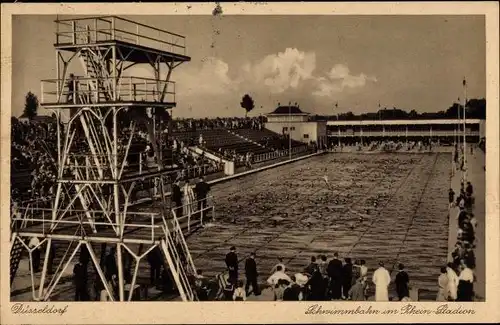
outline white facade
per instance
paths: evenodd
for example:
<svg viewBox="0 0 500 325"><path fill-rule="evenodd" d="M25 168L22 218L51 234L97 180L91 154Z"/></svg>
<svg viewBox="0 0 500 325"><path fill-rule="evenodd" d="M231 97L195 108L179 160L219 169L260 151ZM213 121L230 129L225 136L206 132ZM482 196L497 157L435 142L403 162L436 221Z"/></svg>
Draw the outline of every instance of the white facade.
<svg viewBox="0 0 500 325"><path fill-rule="evenodd" d="M289 122L287 121L296 122L307 122L309 118L307 114L289 114L291 115L285 114L268 114L267 117L268 122L272 123Z"/></svg>
<svg viewBox="0 0 500 325"><path fill-rule="evenodd" d="M272 122L268 121L265 125L266 129L268 129L276 133L281 134L290 134L293 140L302 142L306 143L315 142L319 145L325 143L326 143L326 122L290 122L286 121L280 122Z"/></svg>

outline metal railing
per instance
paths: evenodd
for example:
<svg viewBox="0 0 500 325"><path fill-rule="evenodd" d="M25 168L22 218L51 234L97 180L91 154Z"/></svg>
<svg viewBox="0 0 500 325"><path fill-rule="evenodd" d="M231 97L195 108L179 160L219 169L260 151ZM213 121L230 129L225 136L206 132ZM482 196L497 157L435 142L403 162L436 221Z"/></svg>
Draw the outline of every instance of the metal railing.
<svg viewBox="0 0 500 325"><path fill-rule="evenodd" d="M187 227L189 233L191 229L191 220L193 216L199 216L199 223L203 226L204 222L204 218L206 214L210 214L212 222L216 221L215 220L215 208L213 196L209 195L205 200L197 200L190 203L184 204L181 206L172 207L171 211L174 222L174 226L181 230L180 221L187 219ZM201 209L198 208L201 202Z"/></svg>
<svg viewBox="0 0 500 325"><path fill-rule="evenodd" d="M163 234L162 228L162 221L161 216L157 213L135 212L126 212L124 220L127 220L123 224L119 224L108 219L103 211L99 211L78 209L72 209L67 212L68 216L58 220L52 220L53 210L50 208L41 208L35 209L31 207L19 208L21 216L13 216L12 223L20 225L14 228L21 232L23 231L30 232L30 227L36 228L36 233L49 234L52 228L58 226L58 227L86 225L90 227L98 227L103 226L105 227L116 228L122 225L124 233L140 229L148 229L148 239L153 241ZM90 221L86 216L88 212L92 216ZM62 209L60 212L64 212Z"/></svg>
<svg viewBox="0 0 500 325"><path fill-rule="evenodd" d="M258 163L270 160L273 160L282 157L288 156L289 155L289 151L290 150L286 149L285 150L281 150L270 152L259 154L253 156L252 161L254 163ZM292 150L292 154L296 154L301 153L307 151L308 148L305 144L304 146L300 146L292 147L291 152Z"/></svg>
<svg viewBox="0 0 500 325"><path fill-rule="evenodd" d="M105 16L101 17L95 17L72 19L56 20L56 45L76 45L93 44L103 42L116 41L120 41L161 50L180 55L186 55L186 40L184 36L153 27L126 19L113 16Z"/></svg>
<svg viewBox="0 0 500 325"><path fill-rule="evenodd" d="M108 83L113 83L113 77L94 78L76 77L72 80L54 79L46 79L41 81L41 104L82 104L81 99L83 97L86 103L105 103L107 98L112 98L111 94L102 85ZM117 101L122 102L160 102L165 85L167 85L164 97L162 103L171 103L175 102L175 82L139 77L121 77L116 80ZM62 91L57 91L59 86ZM63 87L60 86L65 82ZM74 90L70 91L71 87Z"/></svg>

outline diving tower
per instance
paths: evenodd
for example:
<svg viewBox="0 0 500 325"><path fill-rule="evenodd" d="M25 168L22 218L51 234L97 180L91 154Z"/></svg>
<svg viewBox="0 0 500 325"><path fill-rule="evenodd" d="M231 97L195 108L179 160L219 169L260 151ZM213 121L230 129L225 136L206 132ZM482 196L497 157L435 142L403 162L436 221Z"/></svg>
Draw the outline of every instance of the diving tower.
<svg viewBox="0 0 500 325"><path fill-rule="evenodd" d="M108 274L102 262L110 247L117 264L117 301L130 301L133 295L140 261L152 250L159 249L180 295L184 301L196 300L196 294L191 285L196 269L189 252L184 236L194 220L205 215L191 206L183 209L188 215L176 215L167 199L168 189L173 179L166 157L171 149L168 143L172 108L176 106L175 83L171 80L174 68L191 60L186 53L186 42L184 36L119 17L107 16L56 20L56 79L41 80L41 107L54 111L57 121L57 187L54 199L43 207L17 207L12 220L11 257L11 283L19 264L22 249L28 250L31 266L34 248L42 251L42 269L38 285L33 284L33 300L45 301L52 297L59 282L79 253L86 249L90 258L90 268L100 280L110 299L114 300ZM53 257L54 242L66 249L55 272L48 272L48 263ZM149 197L139 202L134 198L138 187L147 189ZM134 272L127 280L124 275L125 259ZM40 239L36 247L31 247L26 243L33 237ZM135 142L147 143L148 150L139 149ZM136 76L133 67L140 67L141 76ZM213 211L213 206L206 206L203 212ZM153 77L144 77L145 72Z"/></svg>

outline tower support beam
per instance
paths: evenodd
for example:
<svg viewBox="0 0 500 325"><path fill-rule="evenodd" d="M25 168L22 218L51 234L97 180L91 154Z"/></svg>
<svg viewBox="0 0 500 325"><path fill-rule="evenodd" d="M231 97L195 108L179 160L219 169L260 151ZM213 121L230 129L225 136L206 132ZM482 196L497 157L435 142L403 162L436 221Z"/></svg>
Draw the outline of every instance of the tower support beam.
<svg viewBox="0 0 500 325"><path fill-rule="evenodd" d="M58 155L57 189L49 218L32 216L33 223L19 230L18 237L39 236L48 241L38 296L45 300L51 297L64 272L70 265L80 247L86 247L108 294L113 298L91 243L107 243L116 245L116 254L118 274L118 297L120 301L131 300L139 261L163 240L167 243L173 241L167 228L172 226L170 211L167 207L165 176L168 171L162 166L163 148L156 122L171 115L156 116L158 111L166 112L175 106L175 85L171 80L174 68L191 59L185 53L185 40L183 36L117 17L88 17L57 21L56 52L56 79L42 81L42 107L56 110L58 139L57 144ZM162 202L160 212L150 212L151 216L128 211L134 188L141 183L156 182L159 196L152 195L151 199L156 200L158 196ZM47 269L54 240L63 240L69 243L63 266L47 285ZM138 139L145 130L149 135L149 141L154 149L156 166L141 174L142 166L133 167L130 162L145 149ZM123 260L124 249L134 257L136 264L130 292L126 296ZM148 244L152 247L142 255L135 254L126 246L133 243ZM151 79L133 75L133 69L137 66L150 68ZM194 296L183 281L179 290L185 300L193 300ZM169 244L170 266L178 266L176 248ZM173 271L177 279L187 279L183 266ZM83 75L73 70L75 59L82 65ZM153 117L148 117L146 112L149 108L154 112ZM167 67L166 76L161 73L163 64ZM130 71L130 75L124 76L124 70ZM78 240L76 248L71 245Z"/></svg>

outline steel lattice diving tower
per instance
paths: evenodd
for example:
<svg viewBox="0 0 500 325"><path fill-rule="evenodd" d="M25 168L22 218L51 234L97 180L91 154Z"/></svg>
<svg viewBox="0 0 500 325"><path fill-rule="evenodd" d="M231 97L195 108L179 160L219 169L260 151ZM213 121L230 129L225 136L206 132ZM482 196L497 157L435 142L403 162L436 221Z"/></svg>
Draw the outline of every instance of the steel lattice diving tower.
<svg viewBox="0 0 500 325"><path fill-rule="evenodd" d="M111 287L96 252L107 245L114 249L118 271L118 299L122 301L131 300L134 289L127 294L127 286L134 287L140 260L156 247L160 249L183 301L197 300L196 295L190 285L190 278L196 271L177 218L171 211L166 200L165 160L164 155L168 150L163 139L165 126L170 119L169 110L175 106L175 84L170 80L174 68L191 59L186 54L185 37L118 17L91 17L56 21L56 67L57 79L42 81L42 106L55 111L58 123L57 146L57 190L51 208L26 210L19 219L14 217L11 244L11 272L18 270L13 251L24 248L28 250L31 264L33 247L26 245L27 238L35 236L41 240L38 246L42 251L42 269L39 284L33 284L33 299L47 300L75 257L82 247L87 248L95 271L112 300ZM157 203L156 210L132 211L131 202L135 187L146 182L153 183L155 192L151 198ZM143 160L133 148L141 124L153 149L147 158L149 167L144 167ZM67 249L54 274L47 273L47 262L51 257L52 241L66 242ZM124 279L123 255L126 250L132 256L133 276L128 282ZM149 71L155 78L125 76L129 68L139 65ZM71 73L70 64L76 62L80 64L84 74ZM70 118L63 122L64 116Z"/></svg>

